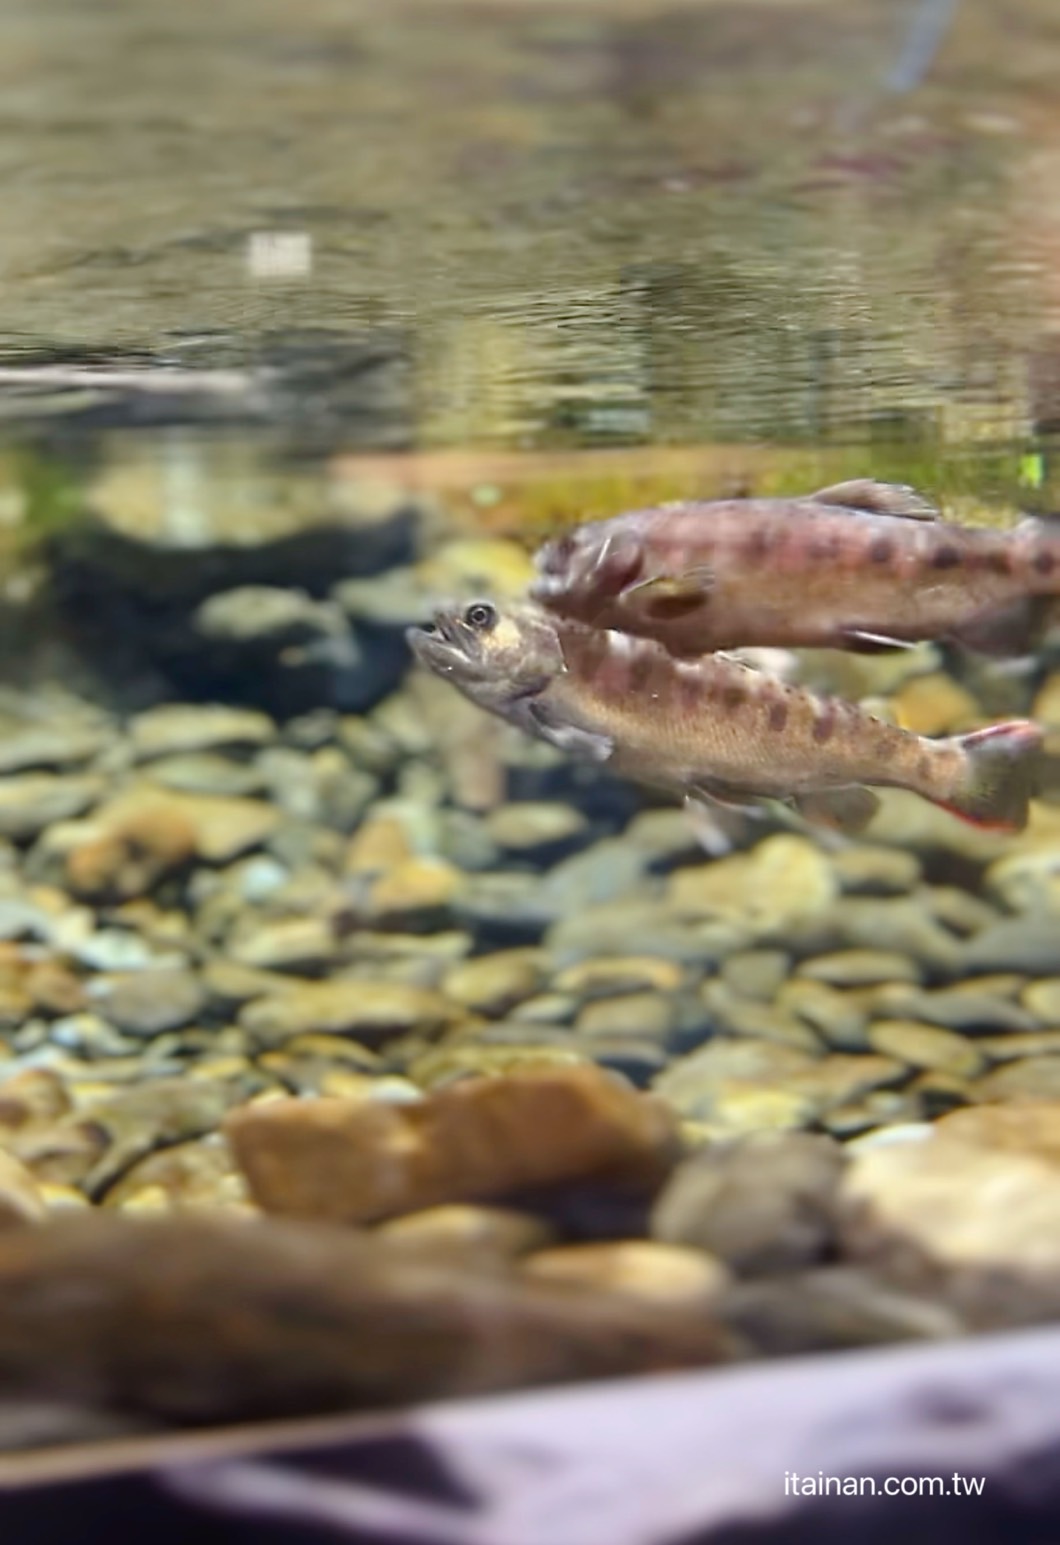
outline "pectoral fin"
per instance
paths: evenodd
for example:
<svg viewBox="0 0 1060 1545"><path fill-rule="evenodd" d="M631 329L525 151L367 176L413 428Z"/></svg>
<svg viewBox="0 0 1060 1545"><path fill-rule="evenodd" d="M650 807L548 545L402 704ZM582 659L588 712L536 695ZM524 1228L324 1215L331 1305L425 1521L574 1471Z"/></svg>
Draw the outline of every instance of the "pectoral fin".
<svg viewBox="0 0 1060 1545"><path fill-rule="evenodd" d="M898 650L909 650L916 647L913 642L863 630L842 628L839 633L844 647L853 652L867 654L889 653Z"/></svg>
<svg viewBox="0 0 1060 1545"><path fill-rule="evenodd" d="M847 835L854 835L864 830L878 810L880 801L872 791L860 785L820 791L794 796L791 802L795 809L807 820Z"/></svg>
<svg viewBox="0 0 1060 1545"><path fill-rule="evenodd" d="M659 621L675 620L698 608L708 597L715 581L714 572L707 567L701 566L673 575L662 575L632 584L621 591L618 598L624 605L633 602L646 616Z"/></svg>
<svg viewBox="0 0 1060 1545"><path fill-rule="evenodd" d="M610 759L614 750L614 740L610 737L578 726L553 715L546 706L537 702L526 704L525 719L521 726L563 751L595 762L604 762Z"/></svg>
<svg viewBox="0 0 1060 1545"><path fill-rule="evenodd" d="M910 519L931 521L939 519L939 511L927 500L908 485L889 484L870 479L856 479L827 487L808 496L812 501L849 509Z"/></svg>
<svg viewBox="0 0 1060 1545"><path fill-rule="evenodd" d="M747 817L758 818L766 813L762 807L750 801L741 805L717 798L698 789L685 795L684 808L694 835L702 848L710 857L720 857L732 850L739 835L742 820Z"/></svg>

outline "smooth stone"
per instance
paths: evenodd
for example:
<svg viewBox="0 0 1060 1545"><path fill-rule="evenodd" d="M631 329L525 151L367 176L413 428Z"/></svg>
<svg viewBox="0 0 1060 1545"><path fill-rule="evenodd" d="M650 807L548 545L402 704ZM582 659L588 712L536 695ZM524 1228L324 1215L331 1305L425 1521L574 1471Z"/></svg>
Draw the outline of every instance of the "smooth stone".
<svg viewBox="0 0 1060 1545"><path fill-rule="evenodd" d="M1052 978L1030 983L1023 991L1020 1000L1025 1009L1039 1021L1049 1025L1060 1025L1060 978Z"/></svg>
<svg viewBox="0 0 1060 1545"><path fill-rule="evenodd" d="M966 889L955 886L928 885L921 887L919 893L933 918L964 938L980 932L996 923L1002 915L998 909Z"/></svg>
<svg viewBox="0 0 1060 1545"><path fill-rule="evenodd" d="M676 1124L664 1103L634 1090L620 1080L589 1066L528 1068L489 1078L460 1081L409 1105L328 1099L279 1101L233 1111L224 1128L255 1200L268 1212L346 1222L369 1222L443 1203L485 1200L532 1187L585 1178L649 1187L659 1183L677 1156Z"/></svg>
<svg viewBox="0 0 1060 1545"><path fill-rule="evenodd" d="M603 955L627 956L632 940L640 952L707 970L747 945L750 933L723 922L693 923L665 916L656 902L629 899L585 909L551 926L544 937L546 953L557 970Z"/></svg>
<svg viewBox="0 0 1060 1545"><path fill-rule="evenodd" d="M425 929L442 926L449 920L453 907L466 885L465 877L455 866L439 858L412 858L381 874L371 886L365 916L371 925L386 928Z"/></svg>
<svg viewBox="0 0 1060 1545"><path fill-rule="evenodd" d="M1030 916L1006 919L990 926L967 941L962 948L957 963L962 970L971 973L1007 970L1046 975L1060 971L1060 930L1055 919Z"/></svg>
<svg viewBox="0 0 1060 1545"><path fill-rule="evenodd" d="M633 1239L566 1245L536 1252L523 1262L522 1271L527 1276L599 1292L627 1294L662 1307L709 1305L717 1301L731 1280L725 1265L698 1249L686 1249L671 1243Z"/></svg>
<svg viewBox="0 0 1060 1545"><path fill-rule="evenodd" d="M979 1326L1019 1324L1055 1315L1060 1298L1060 1168L1054 1158L959 1138L952 1129L935 1131L929 1141L874 1149L853 1156L842 1185L841 1238L848 1257L882 1267L897 1283L927 1285Z"/></svg>
<svg viewBox="0 0 1060 1545"><path fill-rule="evenodd" d="M164 704L147 710L133 717L128 726L128 733L137 758L143 760L183 753L229 749L256 749L273 741L277 734L275 722L267 715L255 710L224 705Z"/></svg>
<svg viewBox="0 0 1060 1545"><path fill-rule="evenodd" d="M472 598L484 594L499 594L514 599L522 596L534 573L532 562L525 546L505 537L469 536L452 539L422 560L417 569L421 584L428 595L444 594Z"/></svg>
<svg viewBox="0 0 1060 1545"><path fill-rule="evenodd" d="M209 863L227 863L243 853L260 846L275 829L281 818L281 811L263 800L182 793L166 789L145 780L124 791L94 813L92 825L120 835L125 830L134 830L138 833L168 825L190 834L195 855Z"/></svg>
<svg viewBox="0 0 1060 1545"><path fill-rule="evenodd" d="M741 1274L755 1275L796 1269L821 1259L829 1249L834 1235L836 1198L844 1161L842 1148L827 1136L789 1131L762 1133L705 1149L680 1164L663 1187L652 1211L651 1232L655 1238L711 1252Z"/></svg>
<svg viewBox="0 0 1060 1545"><path fill-rule="evenodd" d="M30 725L4 734L0 742L0 775L73 766L87 762L106 748L114 733L112 726L95 722L63 721Z"/></svg>
<svg viewBox="0 0 1060 1545"><path fill-rule="evenodd" d="M985 984L973 981L946 988L928 989L898 985L882 987L872 995L873 1017L917 1019L949 1029L1030 1031L1037 1027L1033 1015L1007 998L988 990Z"/></svg>
<svg viewBox="0 0 1060 1545"><path fill-rule="evenodd" d="M700 857L702 850L693 830L692 824L684 810L677 808L643 810L635 815L625 829L625 839L644 852L654 866Z"/></svg>
<svg viewBox="0 0 1060 1545"><path fill-rule="evenodd" d="M544 979L541 951L530 948L497 951L462 962L448 970L441 981L441 990L445 996L461 1006L492 1018L502 1016L534 996Z"/></svg>
<svg viewBox="0 0 1060 1545"><path fill-rule="evenodd" d="M741 999L722 979L711 979L702 986L701 997L710 1023L717 1032L740 1037L759 1038L795 1047L811 1053L821 1049L820 1040L813 1030L783 1007L750 999Z"/></svg>
<svg viewBox="0 0 1060 1545"><path fill-rule="evenodd" d="M837 879L827 858L815 844L798 836L777 835L764 838L751 851L675 871L667 883L667 902L681 916L712 918L748 927L757 937L794 932L819 920L830 909L838 893Z"/></svg>
<svg viewBox="0 0 1060 1545"><path fill-rule="evenodd" d="M528 856L542 854L578 841L588 834L589 823L584 814L572 806L556 802L537 802L527 801L501 806L486 817L485 826L488 837L502 849Z"/></svg>
<svg viewBox="0 0 1060 1545"><path fill-rule="evenodd" d="M569 1035L563 1034L561 1045L549 1040L543 1026L535 1032L516 1024L513 1039L500 1045L480 1041L459 1045L440 1045L414 1057L405 1067L408 1077L422 1087L429 1090L472 1077L492 1076L532 1068L567 1068L585 1065L592 1060L592 1046L577 1045Z"/></svg>
<svg viewBox="0 0 1060 1545"><path fill-rule="evenodd" d="M964 1078L972 1078L983 1069L983 1058L975 1043L952 1031L910 1021L896 1019L875 1021L868 1027L868 1042L874 1051L890 1056L917 1068L934 1069Z"/></svg>
<svg viewBox="0 0 1060 1545"><path fill-rule="evenodd" d="M226 949L232 963L254 969L298 972L322 970L339 958L339 943L335 929L327 917L295 916L263 921L247 918L244 924L235 928L226 941Z"/></svg>
<svg viewBox="0 0 1060 1545"><path fill-rule="evenodd" d="M934 1126L939 1137L952 1137L979 1147L1031 1154L1060 1168L1060 1099L1042 1099L1035 1102L1021 1101L1016 1104L983 1105L953 1112L941 1118Z"/></svg>
<svg viewBox="0 0 1060 1545"><path fill-rule="evenodd" d="M932 1340L958 1336L967 1329L957 1313L927 1295L904 1292L870 1271L842 1264L736 1285L725 1298L722 1318L762 1356L777 1357L827 1351L850 1350L908 1340Z"/></svg>
<svg viewBox="0 0 1060 1545"><path fill-rule="evenodd" d="M550 922L559 917L619 898L638 887L644 877L645 863L643 854L620 838L605 838L586 849L556 864L537 885L536 906L543 919Z"/></svg>
<svg viewBox="0 0 1060 1545"><path fill-rule="evenodd" d="M36 838L45 828L81 815L99 799L104 787L102 781L96 777L43 773L11 774L0 779L0 836L18 841Z"/></svg>
<svg viewBox="0 0 1060 1545"><path fill-rule="evenodd" d="M244 797L260 794L265 786L265 780L258 768L232 761L222 756L207 752L168 756L153 763L151 769L152 779L164 788L198 794Z"/></svg>
<svg viewBox="0 0 1060 1545"><path fill-rule="evenodd" d="M1040 1055L1020 1058L1009 1062L987 1073L971 1086L971 1097L978 1102L991 1102L1025 1098L1029 1100L1060 1100L1060 1055Z"/></svg>
<svg viewBox="0 0 1060 1545"><path fill-rule="evenodd" d="M882 1085L891 1084L907 1075L903 1065L894 1059L880 1055L849 1055L837 1053L818 1058L798 1048L759 1040L717 1040L675 1061L653 1085L653 1089L671 1102L682 1115L724 1127L735 1113L744 1131L753 1128L756 1109L766 1117L771 1111L792 1118L784 1124L798 1124L814 1119L832 1107L849 1102Z"/></svg>
<svg viewBox="0 0 1060 1545"><path fill-rule="evenodd" d="M665 1040L674 1028L676 1021L676 1004L656 992L634 992L611 998L598 998L585 1004L579 1012L574 1023L574 1034L591 1039L612 1036L640 1036L651 1042Z"/></svg>
<svg viewBox="0 0 1060 1545"><path fill-rule="evenodd" d="M1060 855L1055 839L1044 848L1019 851L998 859L988 867L982 884L988 893L1009 911L1028 914L1037 921L1044 916L1052 917L1055 928L1060 909Z"/></svg>
<svg viewBox="0 0 1060 1545"><path fill-rule="evenodd" d="M49 1041L54 1046L63 1048L84 1059L91 1060L114 1057L125 1058L136 1051L135 1041L131 1041L100 1016L89 1011L54 1019L49 1029Z"/></svg>
<svg viewBox="0 0 1060 1545"><path fill-rule="evenodd" d="M791 958L781 950L757 949L737 952L721 963L720 976L725 985L742 998L765 1002L772 1001L789 974Z"/></svg>
<svg viewBox="0 0 1060 1545"><path fill-rule="evenodd" d="M609 956L586 959L557 973L553 984L556 991L586 998L650 991L666 994L676 992L684 985L686 973L678 963L660 957L631 955L615 957Z"/></svg>
<svg viewBox="0 0 1060 1545"><path fill-rule="evenodd" d="M914 854L893 848L858 844L839 849L832 857L832 868L844 892L873 895L903 895L915 889L921 877L921 863Z"/></svg>
<svg viewBox="0 0 1060 1545"><path fill-rule="evenodd" d="M1010 1032L1002 1035L977 1037L976 1045L987 1059L1001 1062L1053 1053L1060 1053L1060 1028L1023 1032Z"/></svg>
<svg viewBox="0 0 1060 1545"><path fill-rule="evenodd" d="M497 871L468 876L468 883L455 900L454 913L458 925L471 931L479 938L511 945L537 943L548 924L538 905L540 877L521 871Z"/></svg>
<svg viewBox="0 0 1060 1545"><path fill-rule="evenodd" d="M248 1210L250 1206L245 1183L235 1164L227 1144L217 1136L181 1143L149 1155L131 1166L100 1198L104 1206L122 1209L142 1206L145 1198L156 1200L162 1209L213 1208Z"/></svg>
<svg viewBox="0 0 1060 1545"><path fill-rule="evenodd" d="M0 1231L13 1227L42 1222L47 1216L47 1205L34 1176L26 1166L12 1154L0 1149Z"/></svg>
<svg viewBox="0 0 1060 1545"><path fill-rule="evenodd" d="M579 1001L570 995L556 992L544 992L536 995L513 1007L510 1016L511 1020L518 1023L548 1025L565 1025L572 1024L579 1007Z"/></svg>
<svg viewBox="0 0 1060 1545"><path fill-rule="evenodd" d="M423 988L386 982L357 979L299 983L288 991L248 1002L239 1013L238 1023L258 1045L266 1048L281 1045L293 1036L313 1032L352 1036L374 1042L414 1030L423 1035L435 1035L451 1021L454 1011L439 993Z"/></svg>
<svg viewBox="0 0 1060 1545"><path fill-rule="evenodd" d="M81 963L101 972L143 971L181 968L185 964L179 952L171 950L158 950L148 941L133 932L118 928L105 928L97 930L69 951Z"/></svg>
<svg viewBox="0 0 1060 1545"><path fill-rule="evenodd" d="M849 947L879 949L909 957L937 970L955 970L962 958L961 945L955 936L935 921L918 896L896 898L845 896L829 917L832 930L838 936L836 941Z"/></svg>
<svg viewBox="0 0 1060 1545"><path fill-rule="evenodd" d="M483 1271L480 1262L435 1261L362 1231L277 1220L187 1213L170 1217L130 1217L106 1208L52 1218L47 1227L9 1231L0 1250L0 1360L5 1370L5 1397L27 1408L40 1399L77 1406L91 1390L94 1405L151 1419L152 1428L214 1426L359 1410L399 1409L496 1390L697 1366L734 1358L740 1347L702 1305L667 1307L625 1295L582 1292L517 1272Z"/></svg>
<svg viewBox="0 0 1060 1545"><path fill-rule="evenodd" d="M865 1028L868 1018L866 1007L856 993L842 992L819 981L802 978L789 981L782 988L776 1000L777 1008L805 1021L831 1045L844 1050L863 1050L866 1045Z"/></svg>
<svg viewBox="0 0 1060 1545"><path fill-rule="evenodd" d="M8 1076L0 1084L0 1132L7 1130L13 1131L51 1122L68 1113L71 1108L70 1097L61 1079L52 1071L45 1069L31 1069Z"/></svg>
<svg viewBox="0 0 1060 1545"><path fill-rule="evenodd" d="M206 994L201 984L191 972L146 970L123 974L101 974L88 982L89 996L100 1012L109 1022L125 1033L148 1038L183 1027L198 1018L205 1006Z"/></svg>
<svg viewBox="0 0 1060 1545"><path fill-rule="evenodd" d="M896 952L866 948L853 948L816 956L801 962L796 973L798 977L822 982L836 988L854 988L890 982L905 982L918 985L922 977L922 970L918 963L907 955Z"/></svg>
<svg viewBox="0 0 1060 1545"><path fill-rule="evenodd" d="M544 1219L511 1209L463 1204L438 1205L379 1224L376 1232L389 1242L426 1252L463 1258L474 1257L510 1262L535 1250L543 1249L554 1241L554 1231Z"/></svg>

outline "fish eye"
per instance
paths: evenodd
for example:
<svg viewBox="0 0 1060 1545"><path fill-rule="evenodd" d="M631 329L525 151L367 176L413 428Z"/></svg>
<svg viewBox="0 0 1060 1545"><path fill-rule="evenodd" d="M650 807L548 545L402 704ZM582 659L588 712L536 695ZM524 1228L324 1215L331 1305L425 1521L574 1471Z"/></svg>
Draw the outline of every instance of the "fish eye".
<svg viewBox="0 0 1060 1545"><path fill-rule="evenodd" d="M497 610L491 603L484 601L475 601L468 605L463 614L463 620L469 627L478 632L489 632L497 622Z"/></svg>

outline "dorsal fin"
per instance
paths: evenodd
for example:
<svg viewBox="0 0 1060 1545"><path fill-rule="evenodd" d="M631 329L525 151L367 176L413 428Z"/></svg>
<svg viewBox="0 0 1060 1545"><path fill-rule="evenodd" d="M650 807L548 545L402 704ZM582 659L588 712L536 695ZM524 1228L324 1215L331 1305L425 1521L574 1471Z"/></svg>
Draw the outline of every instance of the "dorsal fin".
<svg viewBox="0 0 1060 1545"><path fill-rule="evenodd" d="M889 484L870 479L855 479L827 487L808 496L812 501L870 513L920 520L939 520L939 511L927 500L908 485Z"/></svg>

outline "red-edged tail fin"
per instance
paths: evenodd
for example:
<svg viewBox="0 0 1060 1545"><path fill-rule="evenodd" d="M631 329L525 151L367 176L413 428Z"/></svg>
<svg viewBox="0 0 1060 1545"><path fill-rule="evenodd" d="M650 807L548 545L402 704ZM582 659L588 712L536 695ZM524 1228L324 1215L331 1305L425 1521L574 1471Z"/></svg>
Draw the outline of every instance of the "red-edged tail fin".
<svg viewBox="0 0 1060 1545"><path fill-rule="evenodd" d="M1031 721L1017 720L994 725L954 738L954 743L962 749L966 758L966 774L963 788L948 807L964 819L979 826L1009 831L1021 831L1027 823L1029 799L1036 793L1043 741L1042 729Z"/></svg>

